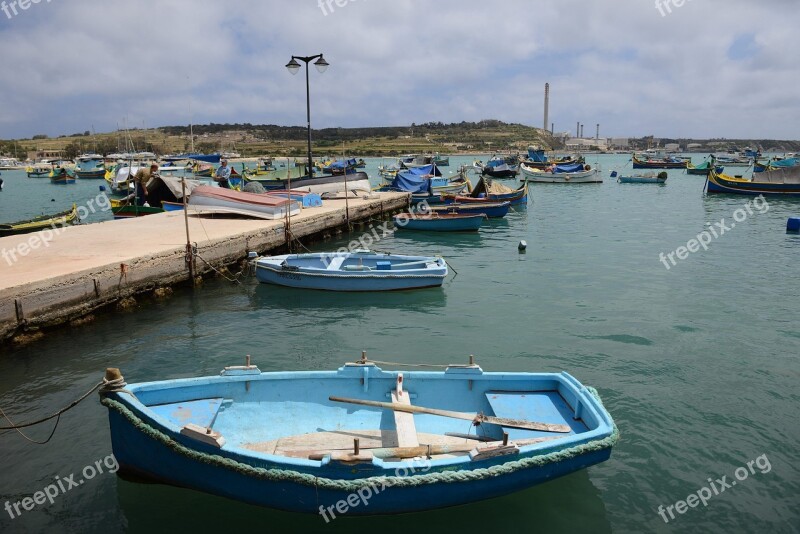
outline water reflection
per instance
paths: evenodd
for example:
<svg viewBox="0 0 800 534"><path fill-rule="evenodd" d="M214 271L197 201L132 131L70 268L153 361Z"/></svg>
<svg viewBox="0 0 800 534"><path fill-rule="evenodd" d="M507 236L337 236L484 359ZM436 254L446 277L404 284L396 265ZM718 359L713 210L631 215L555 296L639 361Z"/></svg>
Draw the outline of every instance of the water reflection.
<svg viewBox="0 0 800 534"><path fill-rule="evenodd" d="M391 533L420 531L420 525L424 525L423 531L462 532L515 532L521 530L520 525L536 525L527 530L554 532L576 528L576 523L584 526L578 530L602 533L612 531L599 488L594 486L587 471L581 471L508 496L446 509L388 516L339 516L328 524L318 515L292 513L249 505L195 491L157 484L144 484L118 479L117 494L128 532L179 531L250 531L254 524L269 525L269 532L350 532L370 531ZM175 513L179 510L214 510L214 514L192 513Z"/></svg>

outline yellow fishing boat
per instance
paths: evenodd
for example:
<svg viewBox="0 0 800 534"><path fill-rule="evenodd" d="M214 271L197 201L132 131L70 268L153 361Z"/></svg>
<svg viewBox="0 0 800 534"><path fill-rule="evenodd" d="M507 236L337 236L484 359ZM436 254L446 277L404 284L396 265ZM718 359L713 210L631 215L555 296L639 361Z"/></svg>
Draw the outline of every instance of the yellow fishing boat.
<svg viewBox="0 0 800 534"><path fill-rule="evenodd" d="M77 207L74 203L71 209L54 215L43 215L27 220L4 224L0 224L0 237L4 236L29 233L41 230L63 227L73 224L79 220Z"/></svg>

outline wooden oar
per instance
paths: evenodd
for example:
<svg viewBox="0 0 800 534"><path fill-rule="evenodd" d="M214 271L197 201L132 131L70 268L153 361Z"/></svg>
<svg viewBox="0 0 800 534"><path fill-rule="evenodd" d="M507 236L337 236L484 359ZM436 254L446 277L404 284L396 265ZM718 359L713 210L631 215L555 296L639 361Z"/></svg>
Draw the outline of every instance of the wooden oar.
<svg viewBox="0 0 800 534"><path fill-rule="evenodd" d="M502 446L503 441L493 441L477 445L473 443L433 445L422 445L415 447L361 448L360 453L366 457L370 455L375 458L405 458L424 457L430 455L437 455L470 452L477 447L481 449ZM276 454L290 457L307 458L313 460L320 460L329 454L334 461L347 461L355 455L353 449L336 449L322 450L298 450L282 451ZM519 447L535 444L559 438L557 435L552 437L534 438L510 441L509 444Z"/></svg>
<svg viewBox="0 0 800 534"><path fill-rule="evenodd" d="M354 399L331 396L330 401L354 404L410 413L419 413L472 421L476 423L485 423L494 424L505 427L550 432L568 433L572 431L568 425L552 424L498 417L445 410L395 403Z"/></svg>

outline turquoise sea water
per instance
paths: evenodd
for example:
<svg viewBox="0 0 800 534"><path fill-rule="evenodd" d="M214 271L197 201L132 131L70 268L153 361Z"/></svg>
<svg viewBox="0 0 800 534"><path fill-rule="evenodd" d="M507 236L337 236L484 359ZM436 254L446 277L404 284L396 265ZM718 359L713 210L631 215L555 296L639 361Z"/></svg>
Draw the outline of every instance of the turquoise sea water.
<svg viewBox="0 0 800 534"><path fill-rule="evenodd" d="M579 185L543 184L532 186L530 205L488 224L476 235L431 235L397 232L373 248L413 254L443 254L459 274L441 289L362 295L299 292L245 281L241 286L214 279L195 291L183 289L163 303L143 301L135 312L104 316L88 326L55 332L28 348L0 348L0 407L17 420L29 420L69 403L99 380L105 367L119 366L130 382L214 374L250 354L263 371L333 369L367 351L375 359L413 363L465 363L470 353L486 371L569 371L585 384L597 387L622 436L609 461L579 473L507 497L459 508L392 517L341 518L327 525L321 518L263 509L188 490L127 481L105 473L13 520L2 508L111 454L106 412L94 396L64 416L51 443L33 446L14 433L0 433L4 461L0 481L0 530L11 532L71 531L90 532L257 529L268 532L425 531L714 532L797 532L800 528L800 426L797 422L800 334L797 327L800 236L785 233L786 217L800 215L800 202L772 198L748 215L745 196L703 196L703 178L671 170L666 185L618 184L607 173L628 160L628 156L589 156L588 163L601 165L606 183ZM82 180L74 186L59 186L2 172L7 186L0 196L0 220L23 218L55 204L78 202L96 195L99 182ZM753 474L667 523L656 512L726 476L730 484L736 470L761 457ZM741 208L747 216L702 249L666 269L659 259L704 231L707 223L731 223ZM310 245L313 250L338 249L359 233L338 241ZM31 437L46 438L50 427L28 430ZM373 177L380 160L371 160L367 170ZM517 253L517 243L528 242L526 254ZM451 158L455 165L471 158Z"/></svg>

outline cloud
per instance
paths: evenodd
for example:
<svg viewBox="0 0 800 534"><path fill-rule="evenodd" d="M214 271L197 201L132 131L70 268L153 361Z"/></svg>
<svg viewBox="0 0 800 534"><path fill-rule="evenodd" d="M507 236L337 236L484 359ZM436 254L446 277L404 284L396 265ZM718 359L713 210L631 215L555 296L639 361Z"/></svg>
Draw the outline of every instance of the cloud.
<svg viewBox="0 0 800 534"><path fill-rule="evenodd" d="M80 3L54 0L33 5L10 20L0 12L0 45L5 52L0 82L4 96L0 124L0 137L67 134L85 130L110 131L122 123L151 126L211 122L239 122L301 125L305 123L305 73L292 76L283 67L292 55L324 53L331 66L325 74L309 71L314 127L395 125L431 121L454 122L492 118L541 126L544 82L551 83L551 120L558 130L573 131L578 120L594 135L594 124L601 123L601 135L627 136L796 138L800 112L791 89L800 83L800 73L790 51L800 49L800 37L790 17L773 16L792 8L788 1L690 0L663 17L653 3L636 0L605 1L565 0L482 2L471 0L350 0L322 10L316 0L286 0L221 2L177 0L85 0ZM756 20L770 20L769 25L754 25Z"/></svg>

